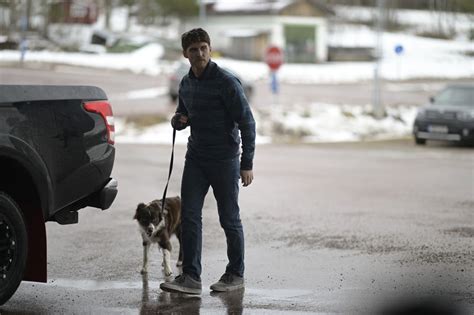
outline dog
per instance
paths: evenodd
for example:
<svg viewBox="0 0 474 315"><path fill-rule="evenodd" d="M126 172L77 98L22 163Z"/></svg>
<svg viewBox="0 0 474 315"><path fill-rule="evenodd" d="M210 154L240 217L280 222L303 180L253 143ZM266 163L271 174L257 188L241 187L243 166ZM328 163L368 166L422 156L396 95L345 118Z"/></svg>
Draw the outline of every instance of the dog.
<svg viewBox="0 0 474 315"><path fill-rule="evenodd" d="M163 252L163 260L164 274L168 277L173 274L170 261L172 246L171 248L170 237L174 234L178 238L179 244L179 256L177 266L182 266L181 225L181 201L180 196L165 198L165 208L162 212L162 200L154 200L147 204L139 203L133 219L137 220L142 238L143 242L143 266L140 274L146 274L148 266L148 254L151 243L157 243Z"/></svg>

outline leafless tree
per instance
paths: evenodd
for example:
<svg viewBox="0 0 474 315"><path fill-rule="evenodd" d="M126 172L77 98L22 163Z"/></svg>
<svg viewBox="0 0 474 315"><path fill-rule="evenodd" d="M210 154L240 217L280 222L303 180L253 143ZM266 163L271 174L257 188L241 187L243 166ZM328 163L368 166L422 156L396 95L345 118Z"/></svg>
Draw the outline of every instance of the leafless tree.
<svg viewBox="0 0 474 315"><path fill-rule="evenodd" d="M110 19L113 7L113 5L112 0L104 0L103 3L105 15L105 27L106 29L110 29Z"/></svg>
<svg viewBox="0 0 474 315"><path fill-rule="evenodd" d="M433 17L436 21L436 25L433 26L432 33L435 35L443 37L452 37L455 33L455 24L456 20L455 9L456 9L455 4L452 0L430 0L429 5L429 9Z"/></svg>
<svg viewBox="0 0 474 315"><path fill-rule="evenodd" d="M398 8L398 0L389 0L391 1L386 1L385 24L388 29L396 29L400 26L399 25L397 14Z"/></svg>
<svg viewBox="0 0 474 315"><path fill-rule="evenodd" d="M43 18L43 22L42 27L40 31L43 37L47 38L48 36L48 30L50 21L49 10L49 4L48 0L41 0L41 15Z"/></svg>
<svg viewBox="0 0 474 315"><path fill-rule="evenodd" d="M13 33L17 31L18 17L18 0L10 0L9 3L9 25L7 31L7 37L11 37Z"/></svg>

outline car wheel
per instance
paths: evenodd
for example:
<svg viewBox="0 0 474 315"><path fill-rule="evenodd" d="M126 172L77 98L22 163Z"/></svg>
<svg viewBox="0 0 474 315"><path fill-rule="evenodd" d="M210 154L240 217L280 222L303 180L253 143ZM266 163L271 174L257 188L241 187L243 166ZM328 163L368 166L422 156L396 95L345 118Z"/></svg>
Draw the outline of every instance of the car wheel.
<svg viewBox="0 0 474 315"><path fill-rule="evenodd" d="M469 147L474 147L474 140L462 140L461 143L462 146Z"/></svg>
<svg viewBox="0 0 474 315"><path fill-rule="evenodd" d="M0 305L3 305L14 293L17 289L23 277L25 269L27 257L27 233L24 219L19 207L13 199L5 193L0 191Z"/></svg>
<svg viewBox="0 0 474 315"><path fill-rule="evenodd" d="M426 143L426 139L422 139L415 137L415 143L418 145L425 145Z"/></svg>

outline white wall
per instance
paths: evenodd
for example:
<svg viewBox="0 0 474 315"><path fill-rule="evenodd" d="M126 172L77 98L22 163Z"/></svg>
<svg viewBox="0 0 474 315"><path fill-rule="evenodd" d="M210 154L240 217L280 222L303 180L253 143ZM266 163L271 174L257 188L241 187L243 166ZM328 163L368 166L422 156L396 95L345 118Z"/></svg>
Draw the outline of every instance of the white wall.
<svg viewBox="0 0 474 315"><path fill-rule="evenodd" d="M48 31L48 37L53 41L61 45L64 45L78 47L89 44L92 37L93 29L91 25L79 24L50 24Z"/></svg>
<svg viewBox="0 0 474 315"><path fill-rule="evenodd" d="M317 62L323 62L327 61L328 55L328 37L327 32L328 32L326 19L322 18L314 17L290 17L282 16L278 18L281 25L286 24L296 24L312 26L316 27L315 39L316 47L315 51L316 57Z"/></svg>
<svg viewBox="0 0 474 315"><path fill-rule="evenodd" d="M313 25L317 28L315 41L316 45L315 53L318 62L322 62L327 61L327 39L328 41L326 19L315 17L302 17L280 16L259 15L257 16L208 16L205 23L200 25L198 20L191 20L186 23L186 29L190 29L196 27L201 27L208 31L211 38L211 45L214 50L227 49L231 44L231 40L229 34L237 30L244 30L270 34L270 44L280 47L285 49L284 24L290 24Z"/></svg>

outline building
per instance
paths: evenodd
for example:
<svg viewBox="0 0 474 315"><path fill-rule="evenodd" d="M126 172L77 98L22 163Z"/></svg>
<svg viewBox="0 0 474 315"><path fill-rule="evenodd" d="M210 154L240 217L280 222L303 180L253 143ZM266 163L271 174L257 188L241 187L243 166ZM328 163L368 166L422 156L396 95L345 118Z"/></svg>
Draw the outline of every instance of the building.
<svg viewBox="0 0 474 315"><path fill-rule="evenodd" d="M97 4L93 1L89 0L65 0L57 1L53 1L49 6L50 23L82 24L92 24L96 22L98 17L98 8Z"/></svg>
<svg viewBox="0 0 474 315"><path fill-rule="evenodd" d="M89 0L52 0L49 4L49 17L47 33L49 39L62 47L66 47L70 49L78 49L89 44L93 34L93 30L92 26L98 21L99 11L97 1Z"/></svg>
<svg viewBox="0 0 474 315"><path fill-rule="evenodd" d="M201 26L210 32L212 40L212 47L226 56L238 59L261 61L264 59L264 51L271 45L275 45L283 49L286 62L295 63L312 63L328 61L327 32L327 17L335 14L321 2L316 0L276 0L272 1L254 0L242 0L240 1L217 1L206 4L206 17L204 23L193 22L189 27Z"/></svg>

